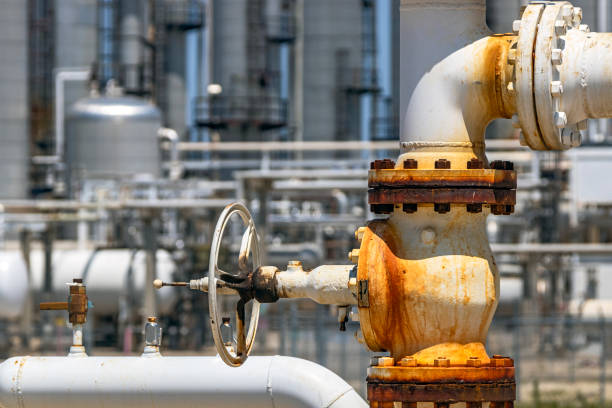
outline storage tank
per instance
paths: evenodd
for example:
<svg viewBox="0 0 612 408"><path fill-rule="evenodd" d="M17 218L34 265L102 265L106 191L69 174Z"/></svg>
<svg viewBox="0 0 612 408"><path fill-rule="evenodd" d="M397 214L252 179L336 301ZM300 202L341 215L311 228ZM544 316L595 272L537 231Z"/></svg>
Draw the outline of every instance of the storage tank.
<svg viewBox="0 0 612 408"><path fill-rule="evenodd" d="M22 312L27 298L28 278L26 265L20 252L16 251L0 251L0 319L10 319L18 317Z"/></svg>
<svg viewBox="0 0 612 408"><path fill-rule="evenodd" d="M99 97L90 97L79 100L71 108L66 119L66 160L69 180L93 178L110 178L148 174L157 177L160 172L160 155L157 132L161 125L161 116L159 111L154 105L136 97L107 95Z"/></svg>

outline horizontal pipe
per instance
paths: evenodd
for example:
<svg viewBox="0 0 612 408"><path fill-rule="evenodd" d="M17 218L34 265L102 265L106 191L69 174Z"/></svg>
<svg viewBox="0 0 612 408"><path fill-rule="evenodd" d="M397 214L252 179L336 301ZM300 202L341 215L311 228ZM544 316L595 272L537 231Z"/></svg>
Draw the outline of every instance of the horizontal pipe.
<svg viewBox="0 0 612 408"><path fill-rule="evenodd" d="M329 370L312 362L296 358L279 356L251 357L239 368L228 367L219 357L12 357L0 365L0 408L83 408L154 407L158 408L227 407L273 408L293 407L366 408L366 404L349 384Z"/></svg>
<svg viewBox="0 0 612 408"><path fill-rule="evenodd" d="M491 244L492 251L498 254L506 253L504 254L552 254L556 253L561 254L585 254L598 255L596 254L608 255L612 254L612 244L597 244L565 243L528 243L526 244Z"/></svg>

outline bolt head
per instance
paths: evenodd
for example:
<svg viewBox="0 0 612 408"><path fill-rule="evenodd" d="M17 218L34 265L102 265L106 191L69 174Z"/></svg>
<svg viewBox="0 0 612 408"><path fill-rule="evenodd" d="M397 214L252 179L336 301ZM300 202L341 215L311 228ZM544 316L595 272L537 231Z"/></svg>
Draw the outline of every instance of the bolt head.
<svg viewBox="0 0 612 408"><path fill-rule="evenodd" d="M586 33L590 32L590 28L589 25L585 24L580 24L578 27L579 31Z"/></svg>
<svg viewBox="0 0 612 408"><path fill-rule="evenodd" d="M564 128L567 124L567 116L565 112L555 112L554 115L554 121L555 125L559 128Z"/></svg>
<svg viewBox="0 0 612 408"><path fill-rule="evenodd" d="M517 52L516 49L510 49L508 52L507 60L508 64L513 65L515 64L516 60L516 56Z"/></svg>
<svg viewBox="0 0 612 408"><path fill-rule="evenodd" d="M563 87L561 81L551 81L550 85L551 95L555 97L560 96L563 92Z"/></svg>
<svg viewBox="0 0 612 408"><path fill-rule="evenodd" d="M481 365L481 360L477 357L469 357L469 358L466 362L466 366L471 367L480 367Z"/></svg>
<svg viewBox="0 0 612 408"><path fill-rule="evenodd" d="M398 365L404 367L416 367L417 365L417 360L413 357L409 356L401 359Z"/></svg>
<svg viewBox="0 0 612 408"><path fill-rule="evenodd" d="M561 65L563 61L562 49L556 48L551 50L551 61L553 65Z"/></svg>
<svg viewBox="0 0 612 408"><path fill-rule="evenodd" d="M358 263L359 255L359 249L354 249L348 253L348 258L351 262L356 264Z"/></svg>
<svg viewBox="0 0 612 408"><path fill-rule="evenodd" d="M450 367L450 361L448 358L444 357L439 357L434 360L434 366L437 367Z"/></svg>
<svg viewBox="0 0 612 408"><path fill-rule="evenodd" d="M574 8L571 4L567 4L563 6L561 11L561 15L567 24L571 24L573 22L574 16Z"/></svg>
<svg viewBox="0 0 612 408"><path fill-rule="evenodd" d="M518 34L520 30L521 26L521 20L514 20L512 25L512 29L515 34Z"/></svg>
<svg viewBox="0 0 612 408"><path fill-rule="evenodd" d="M567 25L564 19L560 19L555 21L555 33L560 36L565 35L567 31Z"/></svg>
<svg viewBox="0 0 612 408"><path fill-rule="evenodd" d="M383 367L387 367L394 366L395 364L395 362L393 358L391 357L381 357L379 358L378 359L378 364L376 365Z"/></svg>
<svg viewBox="0 0 612 408"><path fill-rule="evenodd" d="M362 241L364 235L366 230L366 227L359 227L355 232L355 236L356 240L361 241Z"/></svg>
<svg viewBox="0 0 612 408"><path fill-rule="evenodd" d="M288 266L291 267L298 267L302 266L302 262L298 260L291 260L288 262Z"/></svg>
<svg viewBox="0 0 612 408"><path fill-rule="evenodd" d="M582 20L583 16L582 8L580 7L574 7L573 10L574 15L573 20L574 25L579 25Z"/></svg>

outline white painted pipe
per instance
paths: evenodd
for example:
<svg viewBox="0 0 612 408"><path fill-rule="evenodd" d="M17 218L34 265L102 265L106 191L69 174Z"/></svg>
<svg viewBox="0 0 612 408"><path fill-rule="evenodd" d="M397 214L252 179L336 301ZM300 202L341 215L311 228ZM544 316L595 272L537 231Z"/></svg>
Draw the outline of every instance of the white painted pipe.
<svg viewBox="0 0 612 408"><path fill-rule="evenodd" d="M86 407L90 408L141 407L171 408L194 407L242 407L259 408L308 407L351 408L368 407L350 385L328 369L312 362L296 358L279 356L251 357L239 368L229 367L218 357L33 357L13 357L0 365L0 408L55 408Z"/></svg>
<svg viewBox="0 0 612 408"><path fill-rule="evenodd" d="M563 91L560 97L560 104L559 109L566 112L568 124L576 123L588 118L612 118L612 33L594 33L584 32L573 28L567 32L563 57L563 62L560 66L560 78L563 85Z"/></svg>

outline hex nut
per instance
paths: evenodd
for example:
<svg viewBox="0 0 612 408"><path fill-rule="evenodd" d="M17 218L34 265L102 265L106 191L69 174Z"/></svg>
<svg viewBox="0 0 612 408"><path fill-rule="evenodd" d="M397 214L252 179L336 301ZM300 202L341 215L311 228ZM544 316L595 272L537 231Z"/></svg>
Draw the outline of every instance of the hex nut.
<svg viewBox="0 0 612 408"><path fill-rule="evenodd" d="M470 204L466 204L466 209L468 213L481 213L482 211L482 204L478 203L468 203Z"/></svg>
<svg viewBox="0 0 612 408"><path fill-rule="evenodd" d="M550 85L551 95L555 97L560 96L563 92L563 87L561 81L551 81Z"/></svg>
<svg viewBox="0 0 612 408"><path fill-rule="evenodd" d="M451 162L446 159L439 159L435 161L434 165L435 169L450 169L451 167Z"/></svg>
<svg viewBox="0 0 612 408"><path fill-rule="evenodd" d="M434 367L443 367L445 368L450 367L450 361L448 358L444 357L439 357L434 360Z"/></svg>
<svg viewBox="0 0 612 408"><path fill-rule="evenodd" d="M510 93L514 93L515 91L514 82L509 82L506 87L507 91Z"/></svg>
<svg viewBox="0 0 612 408"><path fill-rule="evenodd" d="M382 357L378 358L378 364L376 365L383 367L390 367L395 365L395 362L393 358L391 357Z"/></svg>
<svg viewBox="0 0 612 408"><path fill-rule="evenodd" d="M366 231L366 227L359 227L355 232L355 239L361 242Z"/></svg>
<svg viewBox="0 0 612 408"><path fill-rule="evenodd" d="M483 169L484 167L484 165L482 161L476 158L472 158L472 159L468 161L466 166L468 170L469 169Z"/></svg>
<svg viewBox="0 0 612 408"><path fill-rule="evenodd" d="M440 214L444 214L450 212L451 207L450 203L434 203L434 211Z"/></svg>
<svg viewBox="0 0 612 408"><path fill-rule="evenodd" d="M417 367L417 360L413 357L409 356L401 359L398 365L404 367Z"/></svg>
<svg viewBox="0 0 612 408"><path fill-rule="evenodd" d="M354 249L348 253L348 258L352 263L357 264L359 259L359 249Z"/></svg>
<svg viewBox="0 0 612 408"><path fill-rule="evenodd" d="M559 128L564 128L567 124L567 116L565 112L555 112L553 117L555 125Z"/></svg>
<svg viewBox="0 0 612 408"><path fill-rule="evenodd" d="M561 15L567 24L571 24L573 22L574 16L574 8L572 5L568 4L563 6L561 11Z"/></svg>
<svg viewBox="0 0 612 408"><path fill-rule="evenodd" d="M553 65L561 65L563 62L562 50L558 48L555 48L551 50L551 61Z"/></svg>
<svg viewBox="0 0 612 408"><path fill-rule="evenodd" d="M494 356L490 361L491 361L490 365L493 367L505 367L505 358L498 356Z"/></svg>
<svg viewBox="0 0 612 408"><path fill-rule="evenodd" d="M403 168L406 169L417 169L418 167L418 161L414 159L405 159L403 163Z"/></svg>
<svg viewBox="0 0 612 408"><path fill-rule="evenodd" d="M573 24L576 26L580 24L582 20L583 16L582 8L580 7L574 7L573 10L573 15L574 13L573 20Z"/></svg>
<svg viewBox="0 0 612 408"><path fill-rule="evenodd" d="M473 357L469 357L469 358L466 362L466 366L471 367L480 367L482 362L481 361L478 357L471 356Z"/></svg>
<svg viewBox="0 0 612 408"><path fill-rule="evenodd" d="M507 62L511 65L514 65L516 61L516 49L510 49L508 52Z"/></svg>
<svg viewBox="0 0 612 408"><path fill-rule="evenodd" d="M578 30L585 33L589 33L590 32L590 28L589 25L585 24L581 24L578 26Z"/></svg>
<svg viewBox="0 0 612 408"><path fill-rule="evenodd" d="M560 20L555 21L555 33L559 36L565 35L567 31L567 26L566 22L562 19L558 19Z"/></svg>
<svg viewBox="0 0 612 408"><path fill-rule="evenodd" d="M404 212L410 214L417 212L418 208L418 204L414 203L404 203L402 206L403 213Z"/></svg>
<svg viewBox="0 0 612 408"><path fill-rule="evenodd" d="M520 20L514 20L512 24L512 31L516 34L518 34L520 30L522 21Z"/></svg>

